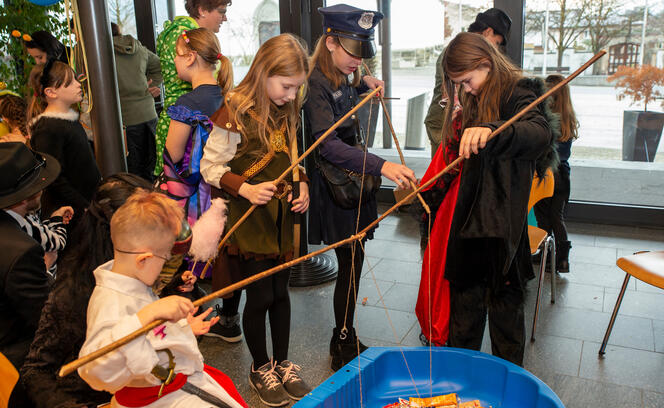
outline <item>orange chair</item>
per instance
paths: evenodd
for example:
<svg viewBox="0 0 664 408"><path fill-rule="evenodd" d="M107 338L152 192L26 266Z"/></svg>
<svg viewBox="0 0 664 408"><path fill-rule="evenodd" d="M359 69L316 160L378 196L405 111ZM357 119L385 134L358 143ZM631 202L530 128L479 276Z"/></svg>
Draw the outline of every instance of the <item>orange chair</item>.
<svg viewBox="0 0 664 408"><path fill-rule="evenodd" d="M536 304L531 335L531 341L535 341L535 335L540 303L541 291L546 268L545 268L548 257L550 255L551 270L555 272L555 241L552 235L540 228L528 225L528 232L529 239L532 256L541 250L542 252L539 270L539 279L536 300ZM554 192L554 178L551 169L548 169L543 179L539 179L536 175L533 179L528 206L528 213L536 203L545 198L552 197ZM551 303L555 303L555 273L551 273Z"/></svg>
<svg viewBox="0 0 664 408"><path fill-rule="evenodd" d="M19 379L19 373L9 360L0 352L0 378L2 379L0 382L0 408L4 408L8 407L8 402L14 387Z"/></svg>
<svg viewBox="0 0 664 408"><path fill-rule="evenodd" d="M614 309L599 352L600 356L604 354L614 323L631 276L644 282L664 290L664 251L649 252L645 251L643 252L638 252L632 255L619 258L616 263L619 268L626 272L625 278L617 299Z"/></svg>

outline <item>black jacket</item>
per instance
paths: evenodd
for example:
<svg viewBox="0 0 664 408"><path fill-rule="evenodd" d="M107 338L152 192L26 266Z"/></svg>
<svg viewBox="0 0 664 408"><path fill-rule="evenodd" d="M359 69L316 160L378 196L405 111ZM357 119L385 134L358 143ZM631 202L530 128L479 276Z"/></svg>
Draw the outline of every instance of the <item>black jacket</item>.
<svg viewBox="0 0 664 408"><path fill-rule="evenodd" d="M18 370L22 364L35 333L40 316L42 307L47 298L50 288L50 282L44 261L44 251L38 243L20 228L18 222L3 210L0 210L0 247L2 251L0 255L0 353L4 354Z"/></svg>
<svg viewBox="0 0 664 408"><path fill-rule="evenodd" d="M483 283L497 288L507 282L522 283L533 277L527 232L527 206L534 173L543 174L549 166L555 168L557 160L555 144L559 124L555 115L551 114L545 102L526 114L487 143L486 147L463 163L460 186L448 243L445 276L453 285L471 286ZM543 85L541 80L523 78L519 81L501 108L499 121L482 125L496 129L543 93Z"/></svg>

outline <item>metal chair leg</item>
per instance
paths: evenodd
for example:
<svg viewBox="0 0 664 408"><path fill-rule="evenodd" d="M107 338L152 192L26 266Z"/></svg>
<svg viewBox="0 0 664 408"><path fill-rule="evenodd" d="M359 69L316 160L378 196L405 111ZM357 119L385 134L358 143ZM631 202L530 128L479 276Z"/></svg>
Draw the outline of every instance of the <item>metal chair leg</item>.
<svg viewBox="0 0 664 408"><path fill-rule="evenodd" d="M550 234L546 240L550 240L551 246L551 256L550 265L552 273L551 274L551 303L553 304L555 303L556 291L556 247L554 238Z"/></svg>
<svg viewBox="0 0 664 408"><path fill-rule="evenodd" d="M535 341L535 335L538 318L542 285L545 273L545 267L547 259L549 244L548 240L544 240L544 246L541 250L542 257L540 262L539 275L538 286L536 298L536 304L531 335L531 342Z"/></svg>
<svg viewBox="0 0 664 408"><path fill-rule="evenodd" d="M630 274L626 273L626 277L625 278L617 299L612 315L599 351L600 356L605 354L605 350L612 330L614 324L625 292L630 279Z"/></svg>

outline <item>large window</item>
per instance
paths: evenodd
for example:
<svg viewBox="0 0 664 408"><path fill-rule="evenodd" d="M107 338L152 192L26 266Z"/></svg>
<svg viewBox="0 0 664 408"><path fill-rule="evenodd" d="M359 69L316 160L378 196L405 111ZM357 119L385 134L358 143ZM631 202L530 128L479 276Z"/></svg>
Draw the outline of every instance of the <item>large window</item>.
<svg viewBox="0 0 664 408"><path fill-rule="evenodd" d="M571 83L571 98L579 123L579 138L573 145L570 163L572 167L572 200L664 207L664 143L660 143L661 123L658 130L651 128L658 125L657 121L664 122L664 114L656 113L643 116L644 104L640 102L635 103L607 79L622 65L637 67L649 65L660 69L664 68L664 1L604 0L567 1L563 0L533 0L528 2L526 11L523 66L528 74L543 75L559 72L566 75L575 70L600 49L607 49L610 53ZM662 112L661 98L648 103L648 112ZM640 123L630 121L637 117Z"/></svg>

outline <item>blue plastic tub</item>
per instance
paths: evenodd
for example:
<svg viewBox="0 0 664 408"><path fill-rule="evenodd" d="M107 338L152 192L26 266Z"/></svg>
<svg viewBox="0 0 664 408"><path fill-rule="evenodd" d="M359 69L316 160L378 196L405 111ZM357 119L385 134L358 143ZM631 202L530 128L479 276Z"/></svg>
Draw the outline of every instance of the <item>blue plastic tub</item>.
<svg viewBox="0 0 664 408"><path fill-rule="evenodd" d="M452 348L431 348L431 360L433 389L430 384L430 351L428 347L402 348L421 398L456 392L461 402L479 399L483 407L504 408L564 408L562 402L548 386L528 371L502 359L476 351ZM397 400L417 395L400 349L395 347L372 347L329 378L293 407L300 408L360 408L360 385L358 363L361 368L362 406L368 408L380 408Z"/></svg>

